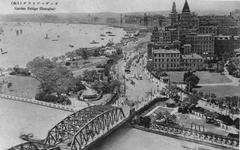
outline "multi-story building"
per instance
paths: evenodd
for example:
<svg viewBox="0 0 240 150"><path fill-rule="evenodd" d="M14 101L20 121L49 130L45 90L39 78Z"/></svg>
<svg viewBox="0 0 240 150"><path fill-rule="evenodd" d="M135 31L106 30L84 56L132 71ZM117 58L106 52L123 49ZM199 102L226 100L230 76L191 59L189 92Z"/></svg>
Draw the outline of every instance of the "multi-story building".
<svg viewBox="0 0 240 150"><path fill-rule="evenodd" d="M211 25L216 26L235 26L237 23L238 22L234 19L235 18L229 15L227 16L223 16L209 15L205 15L203 16L198 16L199 22L199 26L207 26Z"/></svg>
<svg viewBox="0 0 240 150"><path fill-rule="evenodd" d="M240 48L240 36L232 36L233 42L233 48L234 50Z"/></svg>
<svg viewBox="0 0 240 150"><path fill-rule="evenodd" d="M163 37L163 42L171 42L178 41L180 36L180 33L178 29L174 27L167 27L166 26L165 31L162 32L163 34L162 33Z"/></svg>
<svg viewBox="0 0 240 150"><path fill-rule="evenodd" d="M154 27L152 31L151 40L151 42L157 43L160 42L160 33L158 29L158 27Z"/></svg>
<svg viewBox="0 0 240 150"><path fill-rule="evenodd" d="M163 42L171 42L171 35L170 31L163 30L165 31L162 31Z"/></svg>
<svg viewBox="0 0 240 150"><path fill-rule="evenodd" d="M212 60L214 56L214 36L211 34L188 34L186 38L186 43L191 44L192 52L192 53L196 53L200 55L205 59L210 60Z"/></svg>
<svg viewBox="0 0 240 150"><path fill-rule="evenodd" d="M199 26L198 31L199 34L213 34L214 36L218 34L218 30L217 26L210 25L208 26Z"/></svg>
<svg viewBox="0 0 240 150"><path fill-rule="evenodd" d="M202 26L213 26L217 27L217 34L228 35L232 27L237 25L237 20L233 17L231 15L225 16L206 15L205 16L201 16L197 17L199 18L199 25Z"/></svg>
<svg viewBox="0 0 240 150"><path fill-rule="evenodd" d="M156 49L158 50L153 50L153 64L155 69L158 70L179 70L180 68L180 51L175 49Z"/></svg>
<svg viewBox="0 0 240 150"><path fill-rule="evenodd" d="M180 40L182 44L188 44L190 43L186 43L186 36L189 34L193 34L197 33L197 29L189 29L183 28L185 29L181 28L179 30L179 40Z"/></svg>
<svg viewBox="0 0 240 150"><path fill-rule="evenodd" d="M228 35L236 36L240 36L240 26L232 26L229 28Z"/></svg>
<svg viewBox="0 0 240 150"><path fill-rule="evenodd" d="M187 55L192 53L191 44L185 44L184 43L183 48L182 54Z"/></svg>
<svg viewBox="0 0 240 150"><path fill-rule="evenodd" d="M162 27L167 22L166 17L165 17L161 15L152 15L145 13L142 15L125 15L124 18L124 22L127 24L137 24L147 26L155 26Z"/></svg>
<svg viewBox="0 0 240 150"><path fill-rule="evenodd" d="M181 58L181 70L189 70L193 71L202 70L204 66L204 60L200 55L193 53L195 54L182 55Z"/></svg>
<svg viewBox="0 0 240 150"><path fill-rule="evenodd" d="M215 54L218 58L222 58L223 56L226 57L231 57L232 53L233 55L234 49L236 49L240 48L240 37L238 36L230 36L218 35L220 36L215 36Z"/></svg>

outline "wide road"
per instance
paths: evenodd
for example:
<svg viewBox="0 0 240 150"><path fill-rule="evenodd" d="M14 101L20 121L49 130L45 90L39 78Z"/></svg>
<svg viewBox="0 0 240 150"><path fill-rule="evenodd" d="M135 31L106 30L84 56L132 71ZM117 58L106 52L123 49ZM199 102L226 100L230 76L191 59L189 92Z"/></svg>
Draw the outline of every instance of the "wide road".
<svg viewBox="0 0 240 150"><path fill-rule="evenodd" d="M125 46L123 48L123 52L125 55L124 59L126 60L122 59L117 63L115 67L116 71L119 75L119 76L123 83L123 78L121 77L125 76L127 80L125 80L126 86L126 95L130 101L139 101L143 98L147 98L145 97L150 94L151 91L155 91L158 89L157 85L152 82L144 71L144 67L145 67L147 62L146 55L144 55L144 57L140 59L139 63L136 63L136 58L132 63L131 67L131 71L129 74L125 73L126 63L131 60L134 56L139 55L140 51L142 53L146 53L147 51L147 43L150 39L150 34L148 34L144 37L137 40L139 41L134 42L130 42ZM136 84L130 84L132 80ZM142 76L142 79L137 78L138 76ZM164 87L164 84L161 84L160 87Z"/></svg>
<svg viewBox="0 0 240 150"><path fill-rule="evenodd" d="M123 127L114 132L104 139L95 144L91 150L179 150L196 149L201 148L205 150L212 150L215 148L208 147L201 145L172 138L151 133L150 133L129 127ZM121 80L123 75L129 80L125 82L126 84L126 95L130 101L138 101L147 96L150 91L156 91L158 88L161 89L167 84L162 83L158 85L151 80L150 80L148 75L144 71L144 66L146 66L146 54L137 64L135 59L131 66L131 71L128 75L124 72L125 68L127 62L136 55L139 55L139 52L143 53L147 51L147 46L146 41L149 41L150 37L149 34L145 37L140 39L136 42L131 42L123 48L123 52L127 55L125 56L126 60L123 59L119 61L115 67L116 71L119 75ZM142 46L135 50L135 47L140 44ZM131 80L135 81L135 85L130 83L130 79ZM142 79L136 79L139 75L142 76Z"/></svg>
<svg viewBox="0 0 240 150"><path fill-rule="evenodd" d="M35 138L39 139L43 139L47 137L47 132L56 124L71 113L71 112L64 111L46 107L38 105L22 102L4 99L0 98L0 150L3 150L19 144L25 142L19 138L20 134L24 133L28 134L29 133L33 133Z"/></svg>

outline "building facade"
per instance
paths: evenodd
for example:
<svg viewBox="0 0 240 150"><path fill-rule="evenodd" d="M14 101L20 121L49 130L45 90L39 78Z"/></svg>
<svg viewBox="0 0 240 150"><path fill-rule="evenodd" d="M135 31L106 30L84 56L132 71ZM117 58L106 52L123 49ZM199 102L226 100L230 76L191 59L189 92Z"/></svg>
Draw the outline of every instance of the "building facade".
<svg viewBox="0 0 240 150"><path fill-rule="evenodd" d="M199 34L211 34L215 36L218 34L218 30L217 26L210 25L208 26L199 26L198 31Z"/></svg>
<svg viewBox="0 0 240 150"><path fill-rule="evenodd" d="M234 50L240 48L240 36L232 36L218 35L220 36L215 36L215 54L218 58L227 57L227 58L232 56L231 55L234 53Z"/></svg>
<svg viewBox="0 0 240 150"><path fill-rule="evenodd" d="M200 55L196 54L189 54L187 55L182 55L181 58L181 70L186 70L195 71L202 70L204 66L204 60Z"/></svg>
<svg viewBox="0 0 240 150"><path fill-rule="evenodd" d="M214 57L214 36L210 34L188 34L186 38L186 42L189 44L191 44L192 53L195 53L200 55L206 60L212 60Z"/></svg>
<svg viewBox="0 0 240 150"><path fill-rule="evenodd" d="M160 30L159 32L158 27L154 27L152 31L151 40L151 42L156 43L160 42Z"/></svg>
<svg viewBox="0 0 240 150"><path fill-rule="evenodd" d="M155 69L157 70L161 70L165 71L170 70L179 70L180 68L180 51L175 49L156 49L158 50L153 50L153 64Z"/></svg>
<svg viewBox="0 0 240 150"><path fill-rule="evenodd" d="M191 44L185 44L184 43L183 48L182 54L184 55L188 55L192 53L192 49L191 46L192 48Z"/></svg>

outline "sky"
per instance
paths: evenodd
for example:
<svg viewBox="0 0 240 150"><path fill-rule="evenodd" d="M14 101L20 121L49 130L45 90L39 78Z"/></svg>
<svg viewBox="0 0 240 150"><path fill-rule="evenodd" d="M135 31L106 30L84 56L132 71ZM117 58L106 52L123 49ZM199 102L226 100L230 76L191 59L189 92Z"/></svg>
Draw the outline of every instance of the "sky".
<svg viewBox="0 0 240 150"><path fill-rule="evenodd" d="M129 12L150 11L171 10L172 2L175 1L176 3L177 9L179 12L182 8L185 1L186 0L0 0L0 14L17 13L29 13L42 12L40 11L25 11L15 10L11 3L13 1L18 2L22 1L29 2L29 1L34 2L59 2L54 12L61 13L65 13L69 12L73 13L78 12L92 13L97 12ZM200 10L225 10L230 11L237 8L240 8L240 0L234 0L236 1L230 0L188 0L190 7L191 11ZM52 13L54 11L48 11Z"/></svg>

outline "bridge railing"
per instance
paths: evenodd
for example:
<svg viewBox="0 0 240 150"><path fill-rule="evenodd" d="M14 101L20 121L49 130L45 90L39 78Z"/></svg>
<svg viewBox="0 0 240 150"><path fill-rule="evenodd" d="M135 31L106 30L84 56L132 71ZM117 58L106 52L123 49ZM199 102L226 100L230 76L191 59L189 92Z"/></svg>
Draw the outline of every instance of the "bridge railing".
<svg viewBox="0 0 240 150"><path fill-rule="evenodd" d="M69 106L65 106L63 105L50 103L46 102L33 99L24 98L13 96L8 95L0 94L0 98L8 99L11 100L16 101L25 102L29 103L43 106L52 108L66 111L74 112L74 109Z"/></svg>
<svg viewBox="0 0 240 150"><path fill-rule="evenodd" d="M191 139L213 144L230 148L238 148L239 144L239 140L235 139L228 137L211 133L202 132L197 130L190 129L177 127L174 127L161 124L155 124L155 123L150 126L151 131L152 130L153 130L169 134L175 135L186 138Z"/></svg>
<svg viewBox="0 0 240 150"><path fill-rule="evenodd" d="M27 142L20 144L16 146L10 148L7 150L40 150L34 143L30 142Z"/></svg>

